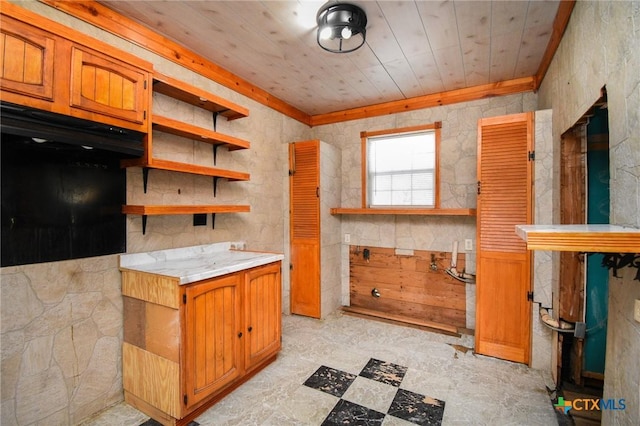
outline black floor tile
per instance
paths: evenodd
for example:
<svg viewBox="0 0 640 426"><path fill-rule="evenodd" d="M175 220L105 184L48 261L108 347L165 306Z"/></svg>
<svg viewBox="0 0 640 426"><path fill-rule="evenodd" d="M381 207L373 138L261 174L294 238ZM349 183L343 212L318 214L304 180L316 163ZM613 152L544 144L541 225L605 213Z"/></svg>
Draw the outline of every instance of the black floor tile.
<svg viewBox="0 0 640 426"><path fill-rule="evenodd" d="M394 416L418 425L441 425L444 412L445 402L434 398L429 397L402 389L399 389L387 413Z"/></svg>
<svg viewBox="0 0 640 426"><path fill-rule="evenodd" d="M398 387L407 371L407 367L402 366L388 362L377 360L372 358L363 369L360 373L360 376L374 380L383 383L392 385Z"/></svg>
<svg viewBox="0 0 640 426"><path fill-rule="evenodd" d="M381 425L385 417L385 414L379 412L342 399L341 398L323 422L321 426L348 425L353 425L368 426Z"/></svg>
<svg viewBox="0 0 640 426"><path fill-rule="evenodd" d="M357 376L352 374L324 366L321 366L317 371L304 382L304 385L312 388L317 389L337 397L341 397Z"/></svg>

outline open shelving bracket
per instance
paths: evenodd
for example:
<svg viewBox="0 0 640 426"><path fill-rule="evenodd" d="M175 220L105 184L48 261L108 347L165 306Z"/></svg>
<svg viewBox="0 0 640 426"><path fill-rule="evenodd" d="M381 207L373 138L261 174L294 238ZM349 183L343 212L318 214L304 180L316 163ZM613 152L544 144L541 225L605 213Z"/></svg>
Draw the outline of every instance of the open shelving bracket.
<svg viewBox="0 0 640 426"><path fill-rule="evenodd" d="M220 178L221 177L213 177L213 193L214 197L216 197L217 189L217 185Z"/></svg>
<svg viewBox="0 0 640 426"><path fill-rule="evenodd" d="M219 145L215 144L217 145L213 145L213 163L215 167L217 160L217 152Z"/></svg>
<svg viewBox="0 0 640 426"><path fill-rule="evenodd" d="M633 267L637 269L634 279L640 281L640 253L600 253L603 257L601 266L606 267L610 270L613 269L613 277L620 277L617 273L619 269L626 267Z"/></svg>
<svg viewBox="0 0 640 426"><path fill-rule="evenodd" d="M147 219L147 215L142 215L142 234L145 235L146 231Z"/></svg>
<svg viewBox="0 0 640 426"><path fill-rule="evenodd" d="M212 215L212 229L215 229L215 218L216 214L214 213L210 214Z"/></svg>
<svg viewBox="0 0 640 426"><path fill-rule="evenodd" d="M142 168L143 178L143 189L145 194L147 193L147 189L148 177L150 168L148 167L144 167Z"/></svg>
<svg viewBox="0 0 640 426"><path fill-rule="evenodd" d="M217 119L220 112L214 112L212 113L213 125L213 130L216 131L217 131Z"/></svg>

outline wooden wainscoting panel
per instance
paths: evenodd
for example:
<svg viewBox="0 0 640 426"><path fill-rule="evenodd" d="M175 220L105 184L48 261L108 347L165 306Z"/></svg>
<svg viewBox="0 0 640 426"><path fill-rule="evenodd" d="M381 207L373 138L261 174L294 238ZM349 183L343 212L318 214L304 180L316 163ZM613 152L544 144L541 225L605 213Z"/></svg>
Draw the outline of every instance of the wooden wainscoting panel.
<svg viewBox="0 0 640 426"><path fill-rule="evenodd" d="M412 255L397 255L394 248L350 246L350 305L354 308L360 308L396 318L403 317L410 321L429 322L462 328L466 328L466 285L446 274L445 269L451 265L451 253L414 250ZM464 268L464 256L459 255L457 261L457 270L461 272ZM368 260L363 256L366 248L369 252ZM372 295L374 289L379 293L379 297ZM431 268L432 262L437 269Z"/></svg>

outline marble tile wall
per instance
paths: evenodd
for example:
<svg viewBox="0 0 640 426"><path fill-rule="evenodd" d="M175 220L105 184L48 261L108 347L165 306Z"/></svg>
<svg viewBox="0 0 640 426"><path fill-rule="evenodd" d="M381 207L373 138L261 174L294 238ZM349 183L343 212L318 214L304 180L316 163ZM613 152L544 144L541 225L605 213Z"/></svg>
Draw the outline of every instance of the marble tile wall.
<svg viewBox="0 0 640 426"><path fill-rule="evenodd" d="M601 87L606 86L608 96L610 156L611 223L640 228L640 120L640 1L622 2L577 2L562 41L539 90L539 108L551 108L553 112L553 143L558 147L562 133L569 129L591 106L600 96ZM621 271L620 278L610 277L604 398L626 399L626 410L603 410L602 423L606 425L637 424L640 418L640 365L637 358L640 353L640 324L633 319L633 301L640 298L640 283L633 279L635 271L628 268Z"/></svg>
<svg viewBox="0 0 640 426"><path fill-rule="evenodd" d="M1 268L1 325L2 399L0 424L5 425L19 425L42 424L61 425L74 424L98 411L122 400L121 344L122 340L122 301L117 256L113 255L85 259Z"/></svg>
<svg viewBox="0 0 640 426"><path fill-rule="evenodd" d="M441 208L476 208L477 123L479 118L518 113L535 110L536 94L530 93L481 100L420 110L317 127L313 129L313 135L342 149L342 207L361 207L361 145L360 132L405 127L442 121L442 138L440 148L440 178ZM350 233L352 245L440 251L452 251L453 241L459 241L459 247L464 247L464 239L476 239L475 217L419 216L361 216L343 215L342 220L342 234ZM349 305L349 285L348 246L342 242L342 305ZM468 328L475 328L475 292L473 286L468 286L467 303L468 308L467 323ZM467 272L475 273L475 243L474 249L466 255Z"/></svg>
<svg viewBox="0 0 640 426"><path fill-rule="evenodd" d="M341 249L341 224L340 217L329 214L329 209L340 203L341 189L341 150L325 142L320 141L320 195L321 257L321 317L325 318L341 306L341 280L340 259Z"/></svg>
<svg viewBox="0 0 640 426"><path fill-rule="evenodd" d="M534 189L534 224L547 224L554 223L554 201L556 201L558 190L555 178L557 178L554 170L555 160L559 154L554 148L552 138L552 110L543 110L535 112L535 138ZM532 367L546 371L551 371L552 363L552 331L544 325L540 319L539 307L552 308L552 280L557 279L558 270L554 270L554 258L552 253L547 251L533 251L533 282L534 302L532 312L532 324L533 328L532 343Z"/></svg>

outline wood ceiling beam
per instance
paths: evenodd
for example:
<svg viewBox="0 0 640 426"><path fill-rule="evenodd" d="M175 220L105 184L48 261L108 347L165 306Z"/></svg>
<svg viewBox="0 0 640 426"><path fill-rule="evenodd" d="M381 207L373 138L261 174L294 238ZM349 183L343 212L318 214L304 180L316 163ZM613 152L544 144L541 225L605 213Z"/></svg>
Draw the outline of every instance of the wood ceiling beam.
<svg viewBox="0 0 640 426"><path fill-rule="evenodd" d="M553 26L552 34L535 77L535 92L539 89L541 83L545 75L558 48L567 26L572 12L575 5L575 0L564 0L560 2Z"/></svg>
<svg viewBox="0 0 640 426"><path fill-rule="evenodd" d="M352 120L392 114L397 113L470 101L493 97L533 91L535 83L534 77L524 77L522 78L487 84L461 89L441 92L433 94L357 108L312 116L311 121L311 126L315 126L335 123Z"/></svg>

